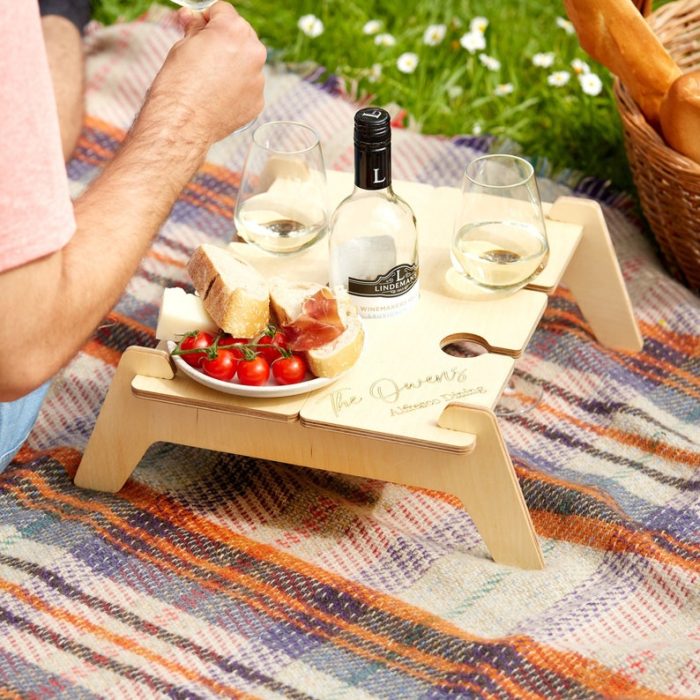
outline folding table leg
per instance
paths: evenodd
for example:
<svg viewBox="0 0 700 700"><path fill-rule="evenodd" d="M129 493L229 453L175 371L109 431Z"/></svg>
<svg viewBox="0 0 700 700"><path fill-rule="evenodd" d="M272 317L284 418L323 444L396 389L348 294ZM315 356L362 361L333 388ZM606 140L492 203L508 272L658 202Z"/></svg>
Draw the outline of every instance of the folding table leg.
<svg viewBox="0 0 700 700"><path fill-rule="evenodd" d="M476 448L466 456L467 463L457 479L453 480L450 492L458 497L471 517L495 561L527 569L544 569L544 561L528 510L495 416L491 410L460 404L449 404L438 419L442 427L476 434Z"/></svg>
<svg viewBox="0 0 700 700"><path fill-rule="evenodd" d="M127 349L123 354L85 451L74 481L77 486L99 491L116 492L122 487L139 462L146 450L158 437L148 433L152 423L149 417L150 407L147 402L138 399L132 394L131 381L136 374L172 379L174 375L168 356L165 351L133 346Z"/></svg>
<svg viewBox="0 0 700 700"><path fill-rule="evenodd" d="M548 218L557 221L574 222L583 226L583 235L577 249L564 274L562 280L570 289L599 342L608 347L636 352L642 349L643 340L636 322L629 297L601 208L598 203L590 200L572 197L559 197L549 210Z"/></svg>

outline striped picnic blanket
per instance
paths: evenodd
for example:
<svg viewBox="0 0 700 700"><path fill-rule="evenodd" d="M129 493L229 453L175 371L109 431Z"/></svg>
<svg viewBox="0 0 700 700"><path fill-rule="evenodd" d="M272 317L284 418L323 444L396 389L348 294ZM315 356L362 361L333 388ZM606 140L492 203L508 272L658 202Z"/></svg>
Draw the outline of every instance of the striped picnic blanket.
<svg viewBox="0 0 700 700"><path fill-rule="evenodd" d="M108 319L54 383L32 436L0 480L0 698L212 698L216 697L365 698L518 697L557 698L700 696L700 512L699 487L700 303L665 274L646 239L618 201L609 200L605 211L646 343L640 354L613 352L597 344L568 291L555 293L518 371L544 386L544 400L533 412L502 425L546 559L545 571L522 571L490 561L470 519L451 496L168 444L154 445L120 493L111 495L78 490L71 482L121 353L129 344L152 345L162 287L188 284L184 265L197 243L228 241L232 235L232 209L249 135L231 137L213 148L207 162L183 192L154 245ZM88 119L68 175L76 195L114 154L177 31L167 15L88 32ZM320 132L328 168L351 169L351 106L335 87L271 69L264 120L292 118L313 124ZM456 185L465 162L487 143L395 132L394 177L444 185ZM542 178L544 199L572 192L567 185ZM603 198L606 190L592 179L577 181L578 191Z"/></svg>

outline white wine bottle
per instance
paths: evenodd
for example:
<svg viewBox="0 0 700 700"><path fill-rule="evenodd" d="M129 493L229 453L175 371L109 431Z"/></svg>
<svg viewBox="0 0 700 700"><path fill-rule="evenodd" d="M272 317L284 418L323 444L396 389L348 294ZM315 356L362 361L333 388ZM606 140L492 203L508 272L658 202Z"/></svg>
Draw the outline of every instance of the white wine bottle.
<svg viewBox="0 0 700 700"><path fill-rule="evenodd" d="M391 130L389 114L384 109L370 107L359 110L354 117L355 186L351 195L341 202L333 214L330 223L330 286L345 288L361 316L367 318L384 318L394 316L413 308L418 301L419 287L418 245L416 219L409 205L394 193L391 183Z"/></svg>

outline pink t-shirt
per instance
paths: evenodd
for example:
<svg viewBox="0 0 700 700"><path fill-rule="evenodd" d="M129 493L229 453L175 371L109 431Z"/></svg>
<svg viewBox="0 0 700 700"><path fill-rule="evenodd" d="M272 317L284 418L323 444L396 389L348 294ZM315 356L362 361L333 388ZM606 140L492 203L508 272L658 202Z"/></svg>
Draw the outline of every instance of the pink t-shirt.
<svg viewBox="0 0 700 700"><path fill-rule="evenodd" d="M0 1L0 273L61 249L68 242L75 230L75 224L62 152L57 112L43 39L37 0L23 0L19 2Z"/></svg>

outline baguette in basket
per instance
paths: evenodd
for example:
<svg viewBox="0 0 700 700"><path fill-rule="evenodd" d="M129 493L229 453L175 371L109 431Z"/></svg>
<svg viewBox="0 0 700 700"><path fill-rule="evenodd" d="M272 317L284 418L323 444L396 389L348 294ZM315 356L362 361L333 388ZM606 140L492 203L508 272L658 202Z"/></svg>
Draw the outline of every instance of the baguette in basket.
<svg viewBox="0 0 700 700"><path fill-rule="evenodd" d="M667 144L680 153L700 163L700 70L683 75L680 69L631 0L564 0L567 12L576 29L582 48L593 58L608 68L623 83L649 123L662 134ZM645 9L644 3L638 3Z"/></svg>

